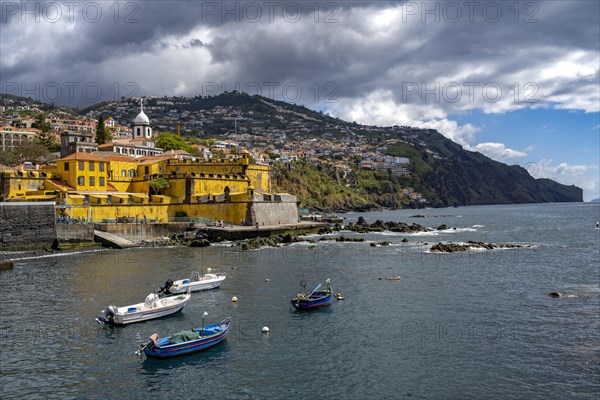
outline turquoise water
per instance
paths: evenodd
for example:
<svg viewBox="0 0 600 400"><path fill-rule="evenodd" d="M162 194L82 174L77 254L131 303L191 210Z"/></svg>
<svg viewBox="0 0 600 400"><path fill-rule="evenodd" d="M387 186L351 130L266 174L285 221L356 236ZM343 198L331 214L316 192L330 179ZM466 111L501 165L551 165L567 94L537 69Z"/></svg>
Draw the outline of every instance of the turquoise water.
<svg viewBox="0 0 600 400"><path fill-rule="evenodd" d="M367 243L319 242L245 252L230 247L137 249L22 260L10 271L0 271L3 290L0 319L0 398L27 398L161 398L282 399L302 397L352 399L439 399L443 398L478 399L577 399L596 398L600 391L600 231L593 229L600 216L600 205L590 203L468 207L344 214L348 223L362 216L373 223L377 218L435 227L447 223L449 230L413 235L389 233L343 235L366 237ZM181 279L207 265L228 276L219 290L195 293L181 314L123 327L98 326L93 319L105 305L137 303L169 278ZM205 352L171 360L141 360L133 353L154 331L164 336L201 324L202 311L208 311L207 324L231 315L233 322L228 341ZM293 311L289 302L306 278L309 288L326 279L346 298L327 308L310 312ZM467 240L522 244L527 248L433 255L427 248L439 241L463 242ZM390 241L390 246L371 247L368 242ZM550 291L562 292L562 299L548 297ZM270 327L270 334L260 333L263 326ZM401 280L385 280L399 274ZM425 218L410 217L421 213Z"/></svg>

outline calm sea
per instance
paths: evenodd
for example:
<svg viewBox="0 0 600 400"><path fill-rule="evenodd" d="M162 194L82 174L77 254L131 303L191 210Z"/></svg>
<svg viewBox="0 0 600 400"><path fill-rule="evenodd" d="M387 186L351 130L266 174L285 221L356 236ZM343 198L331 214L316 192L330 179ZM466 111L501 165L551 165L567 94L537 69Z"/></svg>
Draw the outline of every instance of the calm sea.
<svg viewBox="0 0 600 400"><path fill-rule="evenodd" d="M461 207L457 208L344 214L348 223L362 215L370 222L377 220L411 222L433 227L446 223L451 229L414 235L388 233L343 235L365 237L366 243L340 243L329 241L242 252L233 247L138 249L20 260L11 271L0 271L2 286L0 322L0 398L5 399L156 398L283 399L300 398L323 399L595 399L600 393L600 231L594 228L600 217L600 205L590 203ZM93 319L108 304L125 305L138 302L169 278L180 279L207 266L228 276L219 290L195 293L181 314L123 327L99 326ZM233 322L228 341L207 351L175 359L140 361L133 351L155 331L163 336L200 325L202 312L208 311L207 324L231 315ZM299 281L306 279L309 288L326 279L346 298L314 313L292 311L289 300L301 289ZM434 242L464 242L468 240L525 245L519 249L465 252L460 254L432 254L427 250ZM552 291L563 293L561 299L547 296ZM391 245L372 247L369 242L385 242ZM268 334L260 333L263 326L271 328ZM400 275L400 280L385 279Z"/></svg>

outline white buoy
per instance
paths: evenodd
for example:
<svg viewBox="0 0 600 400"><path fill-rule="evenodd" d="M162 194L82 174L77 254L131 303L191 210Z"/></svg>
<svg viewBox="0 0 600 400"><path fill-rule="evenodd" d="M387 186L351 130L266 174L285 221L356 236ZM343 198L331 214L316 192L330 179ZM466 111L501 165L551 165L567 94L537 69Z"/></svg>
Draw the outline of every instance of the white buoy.
<svg viewBox="0 0 600 400"><path fill-rule="evenodd" d="M239 299L235 296L233 296L231 300L233 302L237 302L238 300Z"/></svg>
<svg viewBox="0 0 600 400"><path fill-rule="evenodd" d="M268 333L270 331L269 327L265 326L263 327L262 327L261 331L264 333Z"/></svg>
<svg viewBox="0 0 600 400"><path fill-rule="evenodd" d="M264 281L266 282L269 282L270 280L268 278Z"/></svg>

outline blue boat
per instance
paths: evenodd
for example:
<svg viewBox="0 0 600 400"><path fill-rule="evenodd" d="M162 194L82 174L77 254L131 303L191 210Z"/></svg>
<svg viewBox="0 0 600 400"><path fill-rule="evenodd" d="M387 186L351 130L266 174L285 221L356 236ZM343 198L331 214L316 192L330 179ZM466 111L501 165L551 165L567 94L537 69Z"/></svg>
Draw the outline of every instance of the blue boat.
<svg viewBox="0 0 600 400"><path fill-rule="evenodd" d="M334 296L332 290L330 286L330 279L327 279L326 282L327 287L321 288L321 284L317 285L312 292L308 292L298 293L295 298L291 300L293 307L297 309L310 309L327 306L331 304L333 300Z"/></svg>
<svg viewBox="0 0 600 400"><path fill-rule="evenodd" d="M142 351L148 358L168 358L192 353L206 349L215 345L226 339L231 320L229 317L218 323L191 330L183 331L169 337L159 338L156 333L152 335L147 343L137 352L141 357Z"/></svg>

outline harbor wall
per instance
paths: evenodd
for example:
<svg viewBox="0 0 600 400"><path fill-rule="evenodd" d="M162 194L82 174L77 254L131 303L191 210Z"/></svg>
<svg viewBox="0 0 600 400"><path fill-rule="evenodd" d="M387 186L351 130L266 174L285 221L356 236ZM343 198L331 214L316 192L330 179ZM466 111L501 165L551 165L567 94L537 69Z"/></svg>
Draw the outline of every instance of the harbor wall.
<svg viewBox="0 0 600 400"><path fill-rule="evenodd" d="M0 202L0 249L18 246L26 245L34 247L43 247L50 246L57 237L55 213L55 202Z"/></svg>
<svg viewBox="0 0 600 400"><path fill-rule="evenodd" d="M115 224L97 223L93 225L96 230L107 232L129 240L141 240L168 237L174 233L180 233L184 232L194 225L187 222L183 222L179 223L154 223L150 224L140 223L124 223Z"/></svg>

